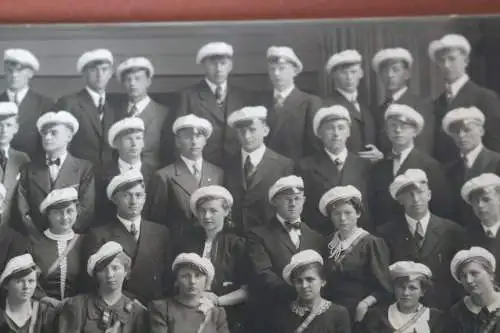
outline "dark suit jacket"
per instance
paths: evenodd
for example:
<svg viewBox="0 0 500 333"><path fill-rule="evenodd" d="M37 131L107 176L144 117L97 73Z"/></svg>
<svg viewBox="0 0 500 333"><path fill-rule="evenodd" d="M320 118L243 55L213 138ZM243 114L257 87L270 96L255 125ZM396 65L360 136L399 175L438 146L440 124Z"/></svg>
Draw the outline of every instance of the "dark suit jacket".
<svg viewBox="0 0 500 333"><path fill-rule="evenodd" d="M384 239L389 247L391 254L391 262L406 260L415 261L426 265L432 270L434 286L424 295L424 303L429 306L436 307L443 310L447 310L459 299L462 294L460 285L454 281L450 273L449 265L454 255L465 246L465 234L464 229L457 224L449 220L431 214L431 217L424 238L423 246L419 249L416 244L414 238L409 229L408 224L404 216L394 220L380 227L377 231L380 236Z"/></svg>
<svg viewBox="0 0 500 333"><path fill-rule="evenodd" d="M498 263L500 259L500 233L497 233L496 238L488 238L485 233L483 228L479 222L477 223L468 225L466 229L466 233L467 237L466 242L467 248L473 246L477 246L482 247L491 252L495 257ZM499 283L500 279L500 271L496 269L496 283Z"/></svg>
<svg viewBox="0 0 500 333"><path fill-rule="evenodd" d="M354 104L349 101L339 92L336 90L322 102L324 106L341 105L348 109L352 120L350 137L347 141L347 146L348 150L355 153L366 150L364 146L368 144L376 144L376 139L377 133L375 120L371 110L358 99L360 106L360 111L357 110Z"/></svg>
<svg viewBox="0 0 500 333"><path fill-rule="evenodd" d="M495 92L480 86L470 80L459 90L456 96L448 106L445 93L441 94L434 103L436 118L436 124L435 147L434 154L435 158L442 162L448 162L456 159L459 155L458 149L451 138L443 131L441 126L442 120L447 112L458 107L466 107L475 106L485 114L485 133L483 140L485 146L497 152L500 152L500 133L498 130L500 127L500 101L498 96Z"/></svg>
<svg viewBox="0 0 500 333"><path fill-rule="evenodd" d="M268 200L268 189L280 178L292 174L293 170L293 161L276 153L270 149L266 148L263 158L259 164L255 168L252 178L252 182L248 188L244 180L241 151L227 159L227 163L224 169L224 182L225 186L234 197L234 203L232 209L232 215L233 221L237 229L245 232L254 227L264 225L271 219L274 214L274 210Z"/></svg>
<svg viewBox="0 0 500 333"><path fill-rule="evenodd" d="M465 227L479 223L479 220L473 211L472 207L463 200L460 194L461 189L465 182L470 179L478 176L484 173L494 173L500 176L500 154L486 148L483 148L477 157L472 166L469 170L465 171L465 167L463 161L459 158L453 162L447 165L447 171L446 173L449 178L449 183L451 186L451 192L453 196L454 215L453 216L454 220Z"/></svg>
<svg viewBox="0 0 500 333"><path fill-rule="evenodd" d="M23 152L18 151L12 148L10 148L8 152L8 158L5 170L0 167L0 179L6 189L6 195L4 201L4 210L2 214L2 224L11 225L12 222L11 217L11 211L13 206L15 207L16 194L17 190L18 182L20 178L20 171L30 160L27 154ZM16 217L14 213L14 220Z"/></svg>
<svg viewBox="0 0 500 333"><path fill-rule="evenodd" d="M210 88L203 78L203 80L181 92L179 106L175 116L178 117L191 113L210 121L213 127L213 132L204 150L204 157L210 162L218 166L222 166L227 155L237 153L239 146L237 139L236 131L228 126L226 121L229 114L248 105L251 101L250 94L241 88L228 84L224 110L219 110L216 99Z"/></svg>
<svg viewBox="0 0 500 333"><path fill-rule="evenodd" d="M143 219L140 226L139 240L137 241L116 217L104 225L90 229L84 240L83 249L84 254L83 258L86 263L89 256L96 252L102 245L109 241L115 241L121 244L125 252L132 260L131 271L129 276L124 285L124 290L128 291L138 298L143 304L147 304L151 300L164 296L171 283L170 275L172 260L172 245L169 231L167 228Z"/></svg>
<svg viewBox="0 0 500 333"><path fill-rule="evenodd" d="M351 185L360 190L363 196L365 209L369 208L367 202L369 195L368 183L370 174L370 163L353 153L348 153L346 160L340 173L336 167L324 150L315 155L302 159L296 173L304 179L304 189L306 200L303 216L313 229L326 236L332 233L334 228L330 218L324 216L319 212L318 205L321 196L329 190L337 186L342 186ZM372 230L372 223L369 215L369 211L365 211L360 221L360 225L368 230Z"/></svg>
<svg viewBox="0 0 500 333"><path fill-rule="evenodd" d="M51 185L50 174L44 158L38 158L25 165L22 170L18 188L18 196L17 205L22 219L28 214L34 223L34 227L40 232L44 230L48 227L48 222L44 216L39 212L39 205L52 190L67 187L75 187L78 192L80 210L78 218L73 228L80 233L84 232L93 222L94 218L95 192L95 185L93 172L90 162L79 159L68 154L60 169L57 179ZM23 222L23 232L33 232L33 230Z"/></svg>
<svg viewBox="0 0 500 333"><path fill-rule="evenodd" d="M189 207L190 197L193 192L201 187L211 185L223 185L223 170L204 160L201 172L201 179L199 183L183 161L179 158L175 163L157 171L152 177L147 189L148 197L145 215L150 220L167 226L171 230L173 234L177 235L196 225L197 222Z"/></svg>
<svg viewBox="0 0 500 333"><path fill-rule="evenodd" d="M294 88L290 94L285 100L282 108L275 109L272 92L266 99L265 104L269 111L267 121L270 127L270 133L266 141L269 148L284 156L294 160L297 164L301 158L311 155L315 152L320 150L321 145L317 137L314 135L312 122L315 114L321 106L321 101L319 97L306 93Z"/></svg>
<svg viewBox="0 0 500 333"><path fill-rule="evenodd" d="M115 153L109 145L107 141L107 133L111 125L126 116L123 112L118 112L110 103L107 95L104 110L102 125L99 116L99 112L92 99L85 88L80 91L71 95L61 97L56 104L56 108L67 111L73 114L79 122L79 130L74 136L70 145L69 150L73 156L89 161L95 166L99 166L111 162Z"/></svg>
<svg viewBox="0 0 500 333"><path fill-rule="evenodd" d="M434 144L435 126L440 126L440 124L436 124L433 105L431 101L412 93L409 89L400 97L401 98L393 103L397 104L401 104L410 106L422 115L425 123L424 127L419 135L415 139L415 146L423 152L430 155L433 154L434 148ZM385 130L385 124L384 115L388 105L380 105L377 110L377 115L376 113L378 135L377 146L383 153L390 153L392 149L392 145Z"/></svg>
<svg viewBox="0 0 500 333"><path fill-rule="evenodd" d="M42 114L48 111L53 107L54 103L50 98L41 95L29 89L25 97L20 104L18 116L19 122L19 130L12 140L11 145L14 149L27 153L32 159L36 156L42 147L38 131L36 126L36 122L40 116ZM10 101L6 92L0 95L0 101Z"/></svg>
<svg viewBox="0 0 500 333"><path fill-rule="evenodd" d="M30 244L28 238L22 235L13 229L10 228L4 224L5 225L0 226L0 269L3 271L8 261L13 257L24 254L29 252Z"/></svg>
<svg viewBox="0 0 500 333"><path fill-rule="evenodd" d="M422 169L427 175L429 187L432 192L432 198L430 202L430 210L439 216L450 218L453 214L453 208L451 204L451 195L444 169L435 159L415 148L414 147L399 169L397 175L404 173L407 169ZM378 225L384 224L393 219L400 217L403 212L403 207L395 200L390 196L389 187L395 177L393 174L393 159L384 159L374 165L372 171L372 183L371 188L373 197L369 200L372 206L372 215L376 219L375 224Z"/></svg>

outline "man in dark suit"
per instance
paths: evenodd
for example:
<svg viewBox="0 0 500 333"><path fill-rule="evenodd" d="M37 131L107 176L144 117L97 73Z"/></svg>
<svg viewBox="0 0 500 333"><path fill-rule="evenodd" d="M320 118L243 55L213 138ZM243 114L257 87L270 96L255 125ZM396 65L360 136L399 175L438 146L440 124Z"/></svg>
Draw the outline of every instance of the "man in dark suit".
<svg viewBox="0 0 500 333"><path fill-rule="evenodd" d="M378 75L385 91L385 100L378 108L375 116L378 134L377 141L377 146L385 155L391 152L392 145L385 130L385 125L384 114L390 104L394 103L408 105L421 114L424 120L425 125L421 132L415 139L415 146L423 152L430 155L433 154L434 144L435 122L434 109L430 99L425 99L411 92L408 86L411 75L411 67L414 59L407 49L400 48L382 49L374 55L372 62L373 68Z"/></svg>
<svg viewBox="0 0 500 333"><path fill-rule="evenodd" d="M195 63L203 65L205 72L205 79L181 92L178 109L176 113L177 117L192 113L210 121L214 129L205 149L205 157L209 162L222 167L227 156L236 153L239 148L235 131L227 125L227 118L234 111L242 108L250 103L249 93L242 89L227 82L230 73L233 67L233 46L220 42L205 44L198 52Z"/></svg>
<svg viewBox="0 0 500 333"><path fill-rule="evenodd" d="M145 216L150 220L168 226L172 233L176 236L196 226L196 221L189 207L190 197L195 190L203 186L223 184L223 170L203 159L203 151L208 139L211 135L213 128L209 121L192 114L177 118L173 125L173 132L175 136L176 148L181 153L174 163L156 172L149 183L147 190L148 198L146 205Z"/></svg>
<svg viewBox="0 0 500 333"><path fill-rule="evenodd" d="M60 110L65 110L73 114L80 124L80 131L76 133L69 148L70 153L74 156L91 162L95 166L99 168L113 160L113 151L107 142L107 133L110 126L118 120L125 116L117 111L110 103L106 93L106 87L113 73L113 57L109 50L102 49L98 49L86 52L77 60L77 70L84 76L86 87L77 93L61 97L56 104L56 108Z"/></svg>
<svg viewBox="0 0 500 333"><path fill-rule="evenodd" d="M32 158L36 156L41 150L41 145L40 140L36 126L36 122L42 113L49 111L54 103L51 99L41 95L32 90L29 86L30 81L34 75L39 69L39 63L36 57L30 51L22 49L9 49L4 52L4 65L5 77L7 84L7 89L4 93L0 95L0 101L10 101L15 103L19 108L18 117L18 121L22 130L17 132L11 143L13 149L27 153Z"/></svg>
<svg viewBox="0 0 500 333"><path fill-rule="evenodd" d="M141 118L144 122L145 129L144 134L144 148L142 152L142 162L150 166L156 170L163 166L167 163L167 153L173 150L173 137L171 129L172 125L170 111L164 106L152 100L148 95L148 89L151 85L154 72L153 66L149 60L143 57L129 58L118 66L116 76L123 85L127 93L128 97L127 105L123 105L121 110L125 110L128 116Z"/></svg>
<svg viewBox="0 0 500 333"><path fill-rule="evenodd" d="M144 304L154 299L162 297L169 291L171 281L172 247L170 234L167 228L155 223L146 220L141 217L142 210L146 199L145 185L141 173L134 169L113 178L107 188L107 196L117 206L117 215L105 224L90 230L84 239L83 248L83 258L84 262L105 243L109 241L114 241L121 244L125 252L132 260L131 270L128 278L124 285L124 290L129 292Z"/></svg>
<svg viewBox="0 0 500 333"><path fill-rule="evenodd" d="M228 119L229 126L236 129L239 141L242 148L241 151L227 158L224 170L224 185L234 197L234 204L232 210L232 217L236 227L239 231L245 232L254 227L267 224L274 214L273 208L265 197L271 185L280 178L291 174L293 170L293 161L281 155L266 147L264 140L270 131L266 123L267 109L261 105L254 107L246 107L231 114Z"/></svg>
<svg viewBox="0 0 500 333"><path fill-rule="evenodd" d="M414 146L414 140L425 125L423 117L408 105L391 104L385 114L385 125L388 137L392 144L392 154L375 164L372 169L371 183L370 187L372 197L370 201L372 212L376 225L384 224L394 218L400 218L403 212L402 207L391 198L389 191L389 186L397 175L404 173L407 169L421 169L427 174L429 186L433 195L430 203L431 211L440 216L448 218L452 215L451 196L444 169L437 161Z"/></svg>
<svg viewBox="0 0 500 333"><path fill-rule="evenodd" d="M370 161L375 162L383 158L383 154L375 147L377 133L375 120L371 110L359 100L358 91L359 84L364 74L361 65L362 58L358 51L354 50L346 50L332 55L325 66L326 71L333 79L335 87L335 91L323 101L323 106L329 106L339 104L343 106L349 110L352 121L351 130L351 135L347 143L348 150L354 153L358 153L361 157Z"/></svg>
<svg viewBox="0 0 500 333"><path fill-rule="evenodd" d="M434 101L435 107L436 121L439 125L448 111L458 108L475 106L484 113L486 119L485 124L485 131L483 141L486 147L496 152L500 152L500 133L497 128L500 128L500 100L497 93L478 85L470 80L466 72L467 66L469 62L469 56L471 49L469 42L463 36L451 34L430 43L429 48L429 56L437 65L442 72L445 83L445 92ZM442 162L448 162L458 158L458 151L453 142L440 127L436 127L435 144L435 149L434 154L435 158Z"/></svg>
<svg viewBox="0 0 500 333"><path fill-rule="evenodd" d="M313 229L326 236L333 232L333 226L329 218L325 217L319 210L318 205L320 199L325 192L337 186L353 185L362 193L364 201L364 207L368 208L366 200L369 196L368 185L370 163L357 155L348 151L346 147L346 142L350 135L351 118L348 110L339 104L330 107L322 108L315 115L313 121L313 131L320 139L324 147L321 151L301 160L297 172L304 180L304 190L306 197L304 212L305 219ZM361 226L369 231L372 227L369 212L365 211L360 222Z"/></svg>
<svg viewBox="0 0 500 333"><path fill-rule="evenodd" d="M453 198L454 212L453 219L463 226L477 225L479 222L470 205L465 202L460 194L461 186L468 180L484 173L495 173L500 175L500 154L493 151L485 147L482 143L482 139L485 132L484 128L485 120L484 114L475 107L461 108L449 111L443 119L442 127L444 132L448 134L454 142L458 149L460 155L447 165L447 176L449 177Z"/></svg>
<svg viewBox="0 0 500 333"><path fill-rule="evenodd" d="M0 102L0 184L1 182L6 190L2 199L3 206L0 224L11 225L11 209L13 205L13 199L16 192L21 169L25 164L29 162L29 158L27 154L16 150L11 147L11 143L19 129L18 116L18 108L16 104L12 102Z"/></svg>
<svg viewBox="0 0 500 333"><path fill-rule="evenodd" d="M21 173L17 194L17 204L21 219L19 228L25 233L37 237L48 227L48 221L41 213L39 207L41 203L53 189L68 187L73 187L78 191L79 209L79 216L73 228L77 232L82 233L94 222L95 186L91 163L74 157L69 154L67 149L74 135L78 130L78 120L66 111L44 113L36 123L42 139L42 144L45 154L26 164Z"/></svg>
<svg viewBox="0 0 500 333"><path fill-rule="evenodd" d="M467 245L483 247L489 251L494 255L497 262L500 260L500 235L498 231L500 227L500 176L490 173L485 173L467 181L463 186L461 192L463 200L471 205L477 217L477 223L468 225L466 229L467 235ZM496 269L496 281L500 281L500 272Z"/></svg>
<svg viewBox="0 0 500 333"><path fill-rule="evenodd" d="M267 50L268 68L269 78L274 88L273 95L268 95L265 104L269 110L268 119L270 133L266 139L266 145L271 149L297 163L301 158L311 155L320 149L319 141L312 131L312 121L315 113L321 106L321 101L319 97L303 92L295 87L294 81L296 76L300 74L303 68L302 63L291 48L272 46Z"/></svg>
<svg viewBox="0 0 500 333"><path fill-rule="evenodd" d="M251 229L248 234L247 247L254 275L250 284L250 289L254 298L250 305L262 326L261 329L265 330L267 324L272 321L270 316L274 308L288 304L295 298L295 290L283 280L282 275L283 268L287 265L293 255L303 250L312 249L323 255L326 255L326 240L300 220L305 199L303 189L304 185L302 178L295 176L289 176L277 180L269 189L267 198L276 210L276 214L267 224Z"/></svg>
<svg viewBox="0 0 500 333"><path fill-rule="evenodd" d="M444 311L449 309L461 296L461 286L454 281L450 273L449 265L454 255L465 246L465 236L464 229L457 224L451 221L432 214L428 205L431 198L431 192L425 172L418 169L409 169L403 174L398 175L390 186L390 191L393 198L404 207L404 215L396 218L381 226L377 231L384 238L390 249L392 262L404 260L419 262L426 265L431 269L434 286L425 295L423 301L425 305L438 308Z"/></svg>

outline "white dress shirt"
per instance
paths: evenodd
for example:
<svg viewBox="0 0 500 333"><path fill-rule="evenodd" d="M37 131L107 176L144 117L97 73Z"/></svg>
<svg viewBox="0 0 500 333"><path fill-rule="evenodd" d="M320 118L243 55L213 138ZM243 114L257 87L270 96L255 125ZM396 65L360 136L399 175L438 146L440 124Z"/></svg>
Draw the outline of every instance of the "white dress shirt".
<svg viewBox="0 0 500 333"><path fill-rule="evenodd" d="M10 145L5 146L7 147L1 148L0 146L0 150L3 150L6 160L7 158L8 160L9 156Z"/></svg>
<svg viewBox="0 0 500 333"><path fill-rule="evenodd" d="M133 164L131 164L119 158L118 161L118 167L121 174L131 170L141 171L142 166L142 162L140 160L137 162Z"/></svg>
<svg viewBox="0 0 500 333"><path fill-rule="evenodd" d="M242 166L244 166L245 161L248 155L254 169L257 165L259 165L262 160L266 150L266 146L262 144L262 146L250 153L246 152L243 148L242 151Z"/></svg>
<svg viewBox="0 0 500 333"><path fill-rule="evenodd" d="M140 116L140 115L148 105L150 103L151 99L149 96L145 96L144 98L139 101L135 103L129 101L128 108L129 109L127 109L130 116L134 116L136 117ZM135 113L133 115L129 113L135 104L136 109Z"/></svg>
<svg viewBox="0 0 500 333"><path fill-rule="evenodd" d="M414 147L413 143L411 146L407 148L400 152L400 156L398 159L394 159L393 162L393 175L396 175L401 166L407 158L410 153Z"/></svg>
<svg viewBox="0 0 500 333"><path fill-rule="evenodd" d="M461 155L462 159L464 159L464 157L467 161L467 167L470 168L472 167L475 161L482 150L484 145L480 144L468 153L465 155Z"/></svg>
<svg viewBox="0 0 500 333"><path fill-rule="evenodd" d="M423 235L425 235L429 224L430 218L430 213L428 212L424 217L419 220L416 220L412 218L405 214L406 221L407 221L410 232L414 236L416 231L417 225L419 221L422 227Z"/></svg>
<svg viewBox="0 0 500 333"><path fill-rule="evenodd" d="M7 93L9 100L9 101L19 104L17 105L21 104L21 103L26 96L28 92L29 88L27 85L26 87L18 91L17 93L12 91L9 89L7 89ZM16 93L17 95L17 102L16 99Z"/></svg>
<svg viewBox="0 0 500 333"><path fill-rule="evenodd" d="M278 220L282 225L288 233L291 241L297 247L295 248L299 248L300 244L301 229L295 229L293 228L289 230L287 226L285 224L286 222L295 223L301 223L300 219L297 220L292 222L284 220L279 214L275 214Z"/></svg>
<svg viewBox="0 0 500 333"><path fill-rule="evenodd" d="M348 150L345 148L344 150L337 155L336 155L332 153L326 149L325 150L326 153L334 164L335 164L338 159L341 163L339 167L339 171L340 170L342 169L344 165L348 154Z"/></svg>
<svg viewBox="0 0 500 333"><path fill-rule="evenodd" d="M206 78L205 77L205 81L214 95L218 86L220 86L222 90L221 91L222 95L222 99L225 99L227 92L227 81L226 81L219 85L213 83L209 80Z"/></svg>
<svg viewBox="0 0 500 333"><path fill-rule="evenodd" d="M408 89L407 85L393 94L392 97L393 101L397 102Z"/></svg>
<svg viewBox="0 0 500 333"><path fill-rule="evenodd" d="M135 238L137 241L139 238L140 232L141 218L140 216L135 219L136 220L131 221L123 218L118 215L117 214L117 219L121 222L126 229L127 231L131 232L132 225L133 223L137 231Z"/></svg>
<svg viewBox="0 0 500 333"><path fill-rule="evenodd" d="M339 89L337 89L338 92L346 98L346 99L354 104L356 109L359 111L360 111L360 106L358 100L357 102L358 97L358 93L357 91L353 92L347 92L343 90Z"/></svg>
<svg viewBox="0 0 500 333"><path fill-rule="evenodd" d="M485 234L492 233L490 234L494 237L496 237L497 234L499 229L500 229L500 221L499 221L494 224L495 225L490 226L486 226L483 224L481 224L482 227L485 232Z"/></svg>
<svg viewBox="0 0 500 333"><path fill-rule="evenodd" d="M466 74L463 75L463 76L458 79L454 82L450 84L448 84L448 86L451 92L452 96L454 99L462 87L466 84L469 79L468 75Z"/></svg>
<svg viewBox="0 0 500 333"><path fill-rule="evenodd" d="M195 175L194 168L195 166L197 168L200 178L201 176L203 163L203 159L201 158L194 160L189 159L181 155L180 156L181 160L185 163L189 171L194 175Z"/></svg>
<svg viewBox="0 0 500 333"><path fill-rule="evenodd" d="M67 157L68 153L66 152L60 156L56 157L52 157L51 160L54 160L58 158L60 159L60 165L58 166L54 164L48 166L51 179L54 181L56 180L65 160ZM49 158L47 155L46 158L47 162L49 159Z"/></svg>
<svg viewBox="0 0 500 333"><path fill-rule="evenodd" d="M90 96L96 108L98 109L101 98L105 101L106 97L106 93L103 93L102 95L88 87L86 87L86 89Z"/></svg>
<svg viewBox="0 0 500 333"><path fill-rule="evenodd" d="M285 101L286 99L291 93L295 88L295 85L292 84L290 87L281 92L275 89L273 93L273 96L276 100L278 96L280 96L282 101Z"/></svg>

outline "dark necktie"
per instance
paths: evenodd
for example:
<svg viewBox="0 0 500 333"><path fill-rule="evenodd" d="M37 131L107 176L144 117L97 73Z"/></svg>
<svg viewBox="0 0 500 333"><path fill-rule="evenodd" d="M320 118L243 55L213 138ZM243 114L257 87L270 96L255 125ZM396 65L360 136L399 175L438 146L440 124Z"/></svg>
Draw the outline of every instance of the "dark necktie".
<svg viewBox="0 0 500 333"><path fill-rule="evenodd" d="M399 161L401 157L401 153L392 152L388 155L388 159L395 160Z"/></svg>
<svg viewBox="0 0 500 333"><path fill-rule="evenodd" d="M136 226L135 223L131 223L130 230L130 232L134 238L137 238L137 235L138 231Z"/></svg>
<svg viewBox="0 0 500 333"><path fill-rule="evenodd" d="M1 166L3 171L5 172L7 162L7 158L4 150L0 150L0 166Z"/></svg>
<svg viewBox="0 0 500 333"><path fill-rule="evenodd" d="M286 223L285 221L285 225L288 230L288 231L295 230L300 230L301 226L301 223L299 222L292 223L287 221Z"/></svg>
<svg viewBox="0 0 500 333"><path fill-rule="evenodd" d="M13 96L13 101L18 107L20 103L19 93L16 92Z"/></svg>
<svg viewBox="0 0 500 333"><path fill-rule="evenodd" d="M385 110L394 102L394 100L392 96L388 96L384 101L382 105L382 110L386 111Z"/></svg>
<svg viewBox="0 0 500 333"><path fill-rule="evenodd" d="M274 108L278 110L279 109L283 108L284 100L283 96L281 94L277 94L274 98Z"/></svg>
<svg viewBox="0 0 500 333"><path fill-rule="evenodd" d="M490 317L490 312L487 307L482 307L479 313L478 314L478 318L481 323L487 323Z"/></svg>
<svg viewBox="0 0 500 333"><path fill-rule="evenodd" d="M422 245L424 240L424 233L422 225L420 221L418 221L416 225L414 236L415 241L419 249Z"/></svg>
<svg viewBox="0 0 500 333"><path fill-rule="evenodd" d="M250 156L248 155L245 160L243 168L245 179L247 185L251 182L251 178L253 171L253 165L250 159Z"/></svg>
<svg viewBox="0 0 500 333"><path fill-rule="evenodd" d="M137 104L134 103L130 108L129 111L129 117L134 117L137 113L138 111Z"/></svg>
<svg viewBox="0 0 500 333"><path fill-rule="evenodd" d="M341 159L340 158L336 158L334 161L334 165L336 166L337 171L340 171L342 168L343 163Z"/></svg>
<svg viewBox="0 0 500 333"><path fill-rule="evenodd" d="M104 96L101 95L99 98L98 104L98 108L100 115L104 110L105 100Z"/></svg>
<svg viewBox="0 0 500 333"><path fill-rule="evenodd" d="M497 236L489 229L487 229L485 233L486 237L490 239L493 239Z"/></svg>
<svg viewBox="0 0 500 333"><path fill-rule="evenodd" d="M448 104L452 104L450 103L452 102L454 97L453 94L451 87L449 84L446 84L445 87L445 92L446 100Z"/></svg>
<svg viewBox="0 0 500 333"><path fill-rule="evenodd" d="M59 166L61 165L61 161L60 158L57 158L53 160L47 159L47 166L49 166L54 165Z"/></svg>
<svg viewBox="0 0 500 333"><path fill-rule="evenodd" d="M222 109L224 105L224 101L222 87L221 85L217 85L215 91L215 96L219 109Z"/></svg>

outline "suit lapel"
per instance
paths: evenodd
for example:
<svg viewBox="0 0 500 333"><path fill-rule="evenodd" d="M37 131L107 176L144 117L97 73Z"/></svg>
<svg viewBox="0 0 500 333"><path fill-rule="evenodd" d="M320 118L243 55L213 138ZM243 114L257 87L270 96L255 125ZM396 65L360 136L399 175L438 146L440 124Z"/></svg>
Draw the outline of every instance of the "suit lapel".
<svg viewBox="0 0 500 333"><path fill-rule="evenodd" d="M322 151L318 162L315 167L315 170L319 177L324 180L325 184L330 184L334 186L338 184L340 180L340 175L336 167L333 163L329 157L326 152ZM346 165L343 166L346 168ZM346 162L347 165L347 159Z"/></svg>
<svg viewBox="0 0 500 333"><path fill-rule="evenodd" d="M357 161L352 153L348 153L347 157L343 166L341 172L339 183L342 184L356 184L360 182L359 178L362 173L359 169L362 167L362 161ZM334 166L334 170L336 169Z"/></svg>
<svg viewBox="0 0 500 333"><path fill-rule="evenodd" d="M199 186L195 177L189 170L187 166L183 161L179 159L175 163L175 174L172 180L175 182L189 194L193 193Z"/></svg>
<svg viewBox="0 0 500 333"><path fill-rule="evenodd" d="M2 176L3 182L6 188L14 188L13 184L14 185L17 181L17 177L19 172L19 164L18 157L16 153L13 149L9 149L8 155L9 153L9 155L6 166L5 171L2 171Z"/></svg>
<svg viewBox="0 0 500 333"><path fill-rule="evenodd" d="M349 111L351 117L361 122L363 121L361 113L361 103L360 106L360 110L358 111L355 105L348 100L345 96L336 90L335 90L333 94L340 102L340 104L346 107ZM359 104L359 99L358 102Z"/></svg>
<svg viewBox="0 0 500 333"><path fill-rule="evenodd" d="M154 123L156 116L155 118L155 113L153 109L154 109L155 105L153 100L150 100L150 101L142 112L139 116L143 121L146 129L147 128L148 128L153 121Z"/></svg>
<svg viewBox="0 0 500 333"><path fill-rule="evenodd" d="M137 243L135 239L132 235L119 220L115 217L111 231L113 238L117 240L122 246L124 250L131 258L134 261L137 250ZM142 226L142 222L141 225L140 237L142 237Z"/></svg>
<svg viewBox="0 0 500 333"><path fill-rule="evenodd" d="M440 226L440 220L435 215L431 215L427 229L421 249L421 256L424 257L433 253L433 251L438 244L439 246L444 230Z"/></svg>
<svg viewBox="0 0 500 333"><path fill-rule="evenodd" d="M6 91L4 91L0 96L0 101L4 101L6 102L10 101L8 97L8 95Z"/></svg>
<svg viewBox="0 0 500 333"><path fill-rule="evenodd" d="M397 172L397 175L404 173L409 168L419 164L420 160L418 155L419 155L415 148L412 148L412 149L405 160L404 161L400 166Z"/></svg>
<svg viewBox="0 0 500 333"><path fill-rule="evenodd" d="M97 109L91 97L87 91L84 88L79 94L79 103L85 117L87 117L93 126L96 132L102 137L102 127L101 122L99 118ZM106 117L106 111L103 116Z"/></svg>
<svg viewBox="0 0 500 333"><path fill-rule="evenodd" d="M211 164L204 160L203 159L202 170L202 171L200 183L200 187L208 186L209 185L213 185L213 180L212 178L215 172L213 169Z"/></svg>
<svg viewBox="0 0 500 333"><path fill-rule="evenodd" d="M79 184L79 180L78 173L79 167L75 158L68 154L60 169L56 179L54 183L54 188L74 187L78 190Z"/></svg>
<svg viewBox="0 0 500 333"><path fill-rule="evenodd" d="M294 121L290 118L295 118L296 114L295 110L299 109L302 102L302 95L300 91L296 88L294 88L289 95L284 101L283 106L280 110L274 110L275 114L276 113L274 122L274 126L272 130L273 133L277 133L283 125L285 127L287 122Z"/></svg>
<svg viewBox="0 0 500 333"><path fill-rule="evenodd" d="M252 188L262 181L263 177L267 174L267 169L268 171L267 165L269 161L272 157L271 157L268 149L266 148L265 152L262 159L258 165L254 167L254 171L251 177L251 182L249 188Z"/></svg>
<svg viewBox="0 0 500 333"><path fill-rule="evenodd" d="M468 95L468 91L472 89L473 89L473 84L471 80L469 79L461 88L448 106L448 110L450 110L466 104L466 99Z"/></svg>
<svg viewBox="0 0 500 333"><path fill-rule="evenodd" d="M272 227L274 232L276 236L277 241L278 241L288 249L292 254L298 251L297 250L297 249L291 240L290 237L287 232L281 224L277 219L276 217L275 217L272 222Z"/></svg>
<svg viewBox="0 0 500 333"><path fill-rule="evenodd" d="M477 176L485 170L490 161L490 158L489 158L487 149L483 147L477 157L472 166L467 172L468 178L472 177Z"/></svg>
<svg viewBox="0 0 500 333"><path fill-rule="evenodd" d="M50 178L50 173L48 168L46 164L45 163L44 158L40 157L35 163L32 173L34 182L38 186L39 186L42 191L46 194L48 194L51 189Z"/></svg>
<svg viewBox="0 0 500 333"><path fill-rule="evenodd" d="M223 110L219 110L216 99L213 93L207 83L203 80L199 85L199 96L202 109L209 111L213 116L221 122L225 123L225 118ZM229 89L228 87L226 98L226 103L229 103Z"/></svg>

